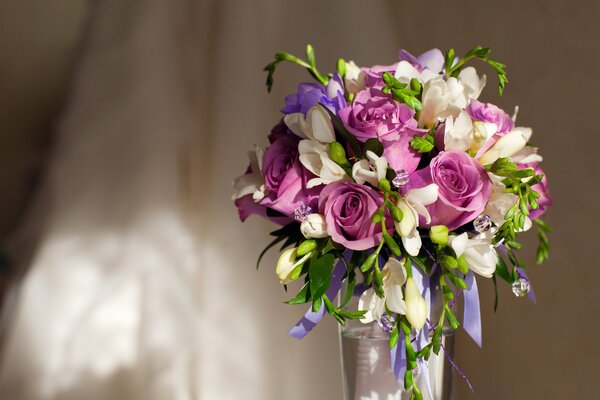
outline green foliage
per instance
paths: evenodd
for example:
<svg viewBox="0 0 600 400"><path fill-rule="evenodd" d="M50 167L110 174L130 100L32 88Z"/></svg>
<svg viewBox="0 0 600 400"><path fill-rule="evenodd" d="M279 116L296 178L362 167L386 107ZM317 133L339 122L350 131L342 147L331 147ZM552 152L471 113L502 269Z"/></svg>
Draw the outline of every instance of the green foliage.
<svg viewBox="0 0 600 400"><path fill-rule="evenodd" d="M549 256L550 246L547 234L552 232L552 229L543 221L539 219L535 220L537 226L538 244L536 255L536 263L539 264L543 263Z"/></svg>
<svg viewBox="0 0 600 400"><path fill-rule="evenodd" d="M428 133L424 137L416 136L411 139L410 143L411 147L420 153L427 153L434 149L434 136Z"/></svg>
<svg viewBox="0 0 600 400"><path fill-rule="evenodd" d="M499 94L502 95L505 87L508 80L505 68L506 65L496 60L489 57L491 50L490 48L486 48L479 45L469 51L453 65L455 54L454 49L450 49L446 54L445 61L445 68L447 76L452 76L456 77L460 72L466 63L471 60L477 58L488 64L488 65L494 69L498 77L498 86Z"/></svg>
<svg viewBox="0 0 600 400"><path fill-rule="evenodd" d="M312 258L309 265L309 273L311 297L313 301L316 301L324 295L329 286L335 261L335 256L329 253L317 258Z"/></svg>
<svg viewBox="0 0 600 400"><path fill-rule="evenodd" d="M316 59L314 49L309 43L306 48L306 55L307 61L304 60L287 52L277 52L274 57L274 61L266 65L263 69L267 74L266 85L269 92L271 91L274 81L273 77L278 64L284 61L293 63L305 68L318 82L324 85L328 83L329 79L318 71L316 64Z"/></svg>
<svg viewBox="0 0 600 400"><path fill-rule="evenodd" d="M419 98L421 94L422 89L421 85L418 81L407 84L399 82L392 74L385 72L382 76L385 85L382 89L383 94L391 94L394 99L400 103L404 103L409 107L416 111L422 111L423 106Z"/></svg>

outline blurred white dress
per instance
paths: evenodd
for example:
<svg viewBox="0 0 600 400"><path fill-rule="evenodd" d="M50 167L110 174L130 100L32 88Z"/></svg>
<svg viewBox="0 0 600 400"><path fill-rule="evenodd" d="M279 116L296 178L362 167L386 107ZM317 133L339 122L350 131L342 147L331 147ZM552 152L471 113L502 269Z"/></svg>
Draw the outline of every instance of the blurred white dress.
<svg viewBox="0 0 600 400"><path fill-rule="evenodd" d="M273 254L264 260L264 270L255 271L254 258L267 240L267 224L256 220L242 226L230 201L230 180L245 169L244 151L255 142L265 144L267 132L276 121L284 93L294 88L279 81L271 97L266 93L261 67L280 48L300 49L308 39L303 32L291 32L274 15L296 18L281 2L162 0L96 1L73 79L70 96L58 127L54 150L36 205L15 241L15 249L29 270L19 289L0 357L0 399L79 399L209 400L246 399L324 399L341 398L336 324L328 320L300 344L286 335L287 330L305 310L281 304L286 297L272 274ZM310 20L316 6L344 21L343 1L330 6L316 1L302 6L313 40L332 33L327 20ZM323 39L322 55L346 34L337 31L338 38ZM305 76L303 72L286 66L290 82ZM377 24L381 37L392 37L382 24ZM385 12L382 5L371 9L382 13L371 18L378 21ZM395 55L394 44L384 50Z"/></svg>

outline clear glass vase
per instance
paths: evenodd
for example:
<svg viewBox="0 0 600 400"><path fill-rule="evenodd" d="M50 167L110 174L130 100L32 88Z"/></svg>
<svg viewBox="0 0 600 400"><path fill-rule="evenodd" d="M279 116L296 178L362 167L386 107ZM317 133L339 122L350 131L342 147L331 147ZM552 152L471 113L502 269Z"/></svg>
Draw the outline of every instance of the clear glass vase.
<svg viewBox="0 0 600 400"><path fill-rule="evenodd" d="M391 367L389 343L389 334L380 326L379 322L364 324L359 321L352 321L348 320L344 327L340 327L340 345L343 379L344 400L400 400L409 399L410 393L405 392L402 378L398 380L394 374ZM453 330L444 328L443 343L444 348L437 356L432 352L428 361L429 379L433 398L430 400L449 400L451 393L452 368L445 358L445 351L451 358L454 346ZM414 376L416 382L419 386L425 399L430 399L422 384L424 377L420 375L423 371L417 370ZM349 309L358 303L355 297L352 302L345 308ZM432 310L432 316L435 316L437 310Z"/></svg>

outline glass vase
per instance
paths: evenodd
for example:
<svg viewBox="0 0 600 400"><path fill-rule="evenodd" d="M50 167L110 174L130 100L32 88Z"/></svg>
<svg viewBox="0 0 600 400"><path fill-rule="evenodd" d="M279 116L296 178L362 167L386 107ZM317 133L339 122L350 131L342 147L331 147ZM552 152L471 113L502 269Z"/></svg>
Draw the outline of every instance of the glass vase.
<svg viewBox="0 0 600 400"><path fill-rule="evenodd" d="M391 368L389 341L389 335L377 321L365 324L355 320L347 320L345 326L340 328L340 349L342 365L344 400L408 400L411 392L404 391L403 378L397 379ZM444 327L442 340L443 348L437 356L432 352L427 362L429 379L432 396L432 400L449 400L451 393L452 369L451 365L445 358L445 351L451 358L454 347L454 335L452 329ZM424 399L430 399L423 385L425 372L418 369L414 373L415 380L423 395ZM346 309L356 308L358 302L356 296ZM435 310L435 306L431 316L435 316Z"/></svg>

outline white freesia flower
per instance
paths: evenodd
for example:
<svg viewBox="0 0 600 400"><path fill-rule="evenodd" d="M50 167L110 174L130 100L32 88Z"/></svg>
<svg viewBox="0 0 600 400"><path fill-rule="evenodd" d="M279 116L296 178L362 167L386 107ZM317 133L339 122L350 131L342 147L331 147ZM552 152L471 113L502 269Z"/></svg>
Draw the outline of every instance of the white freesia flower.
<svg viewBox="0 0 600 400"><path fill-rule="evenodd" d="M411 325L417 330L422 329L426 321L428 314L427 305L421 294L417 285L412 277L411 277L406 280L405 295L406 313L406 317Z"/></svg>
<svg viewBox="0 0 600 400"><path fill-rule="evenodd" d="M497 133L498 128L497 124L490 122L477 121L473 121L473 141L471 145L471 150L475 151L479 150L486 140L490 139L494 135Z"/></svg>
<svg viewBox="0 0 600 400"><path fill-rule="evenodd" d="M416 78L422 83L424 83L430 80L440 76L439 74L426 68L421 71L417 70L413 65L406 61L402 61L398 63L394 76L402 83L409 83L411 79Z"/></svg>
<svg viewBox="0 0 600 400"><path fill-rule="evenodd" d="M287 114L284 118L284 122L291 131L298 136L304 139L308 139L323 143L330 143L335 141L335 134L330 117L324 109L321 106L317 105L309 109L305 118L302 113L297 113Z"/></svg>
<svg viewBox="0 0 600 400"><path fill-rule="evenodd" d="M511 160L516 163L526 164L531 163L536 163L543 161L542 156L538 154L538 148L530 146L525 146L525 147L513 155L511 156ZM532 129L530 128L520 127L519 129L527 143L530 140L532 135ZM518 109L518 107L515 108Z"/></svg>
<svg viewBox="0 0 600 400"><path fill-rule="evenodd" d="M300 228L301 232L305 238L309 239L312 238L323 238L328 236L327 229L327 225L324 216L317 213L313 213L308 215L302 222Z"/></svg>
<svg viewBox="0 0 600 400"><path fill-rule="evenodd" d="M451 77L446 81L440 75L424 83L422 98L423 109L420 114L419 121L420 126L432 127L439 121L451 116L458 116L459 112L467 106L468 102L468 98L466 94L464 85L455 78Z"/></svg>
<svg viewBox="0 0 600 400"><path fill-rule="evenodd" d="M400 261L391 257L382 270L384 298L378 297L373 288L368 289L359 297L358 310L367 310L367 312L361 320L362 323L367 323L381 319L386 307L391 311L402 315L406 314L406 305L403 296L402 287L406 280L406 275L404 267Z"/></svg>
<svg viewBox="0 0 600 400"><path fill-rule="evenodd" d="M449 242L457 257L464 256L470 270L486 278L491 278L495 271L498 257L496 252L491 242L492 235L490 231L470 238L466 232L457 236L453 235L449 237Z"/></svg>
<svg viewBox="0 0 600 400"><path fill-rule="evenodd" d="M292 277L294 270L301 265L310 257L312 253L309 253L303 256L300 260L296 260L297 252L297 248L290 248L292 249L287 249L281 253L276 266L275 272L279 279L281 284L286 284L293 280Z"/></svg>
<svg viewBox="0 0 600 400"><path fill-rule="evenodd" d="M352 61L346 62L346 69L345 80L346 90L350 93L357 93L365 88L365 73Z"/></svg>
<svg viewBox="0 0 600 400"><path fill-rule="evenodd" d="M255 151L249 151L248 155L250 162L251 173L242 175L236 178L233 183L234 188L236 192L232 197L232 201L252 193L253 200L256 202L260 201L265 195L265 190L264 179L261 172L262 170L262 162L264 154L264 150L258 146L256 146Z"/></svg>
<svg viewBox="0 0 600 400"><path fill-rule="evenodd" d="M300 142L298 147L299 151L299 159L302 165L318 177L307 181L307 187L310 188L323 184L327 184L338 181L349 181L350 177L346 173L343 168L330 159L328 152L328 146L313 140L304 139Z"/></svg>
<svg viewBox="0 0 600 400"><path fill-rule="evenodd" d="M397 205L403 213L402 221L394 223L396 231L402 239L402 243L409 255L414 256L418 255L422 242L417 228L419 225L419 215L424 216L427 223L431 223L431 217L425 206L434 203L438 197L438 186L435 184L431 184L425 187L416 189L412 189L407 192L405 197L400 199Z"/></svg>
<svg viewBox="0 0 600 400"><path fill-rule="evenodd" d="M446 119L445 124L444 142L445 150L448 151L454 150L467 151L471 146L473 139L473 124L471 119L467 112L461 111L456 118L450 116Z"/></svg>
<svg viewBox="0 0 600 400"><path fill-rule="evenodd" d="M464 88L465 93L469 99L477 99L481 93L486 84L486 77L484 74L480 79L474 67L466 67L459 73L458 80L460 81Z"/></svg>
<svg viewBox="0 0 600 400"><path fill-rule="evenodd" d="M501 182L502 178L489 172L488 175L493 184L489 200L483 213L488 215L493 223L499 226L504 222L506 213L517 201L517 196L511 193L505 192L506 186Z"/></svg>
<svg viewBox="0 0 600 400"><path fill-rule="evenodd" d="M368 160L363 159L353 164L352 175L355 181L360 184L367 182L375 187L378 187L379 181L385 178L388 166L388 163L385 157L380 157L370 150L366 152Z"/></svg>
<svg viewBox="0 0 600 400"><path fill-rule="evenodd" d="M510 158L521 151L526 146L527 140L527 133L531 131L529 128L516 128L502 136L490 149L489 149L479 158L479 162L484 165L491 164L499 158L505 157Z"/></svg>

